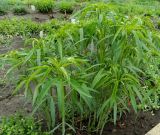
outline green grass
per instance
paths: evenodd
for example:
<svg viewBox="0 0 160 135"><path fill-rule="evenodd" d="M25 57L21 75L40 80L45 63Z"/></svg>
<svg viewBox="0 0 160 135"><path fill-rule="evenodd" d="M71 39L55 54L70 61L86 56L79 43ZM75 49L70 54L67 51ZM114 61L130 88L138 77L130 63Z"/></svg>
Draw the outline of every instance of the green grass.
<svg viewBox="0 0 160 135"><path fill-rule="evenodd" d="M66 1L64 0L59 2L58 1L57 6L60 11L60 12L65 13L70 13L71 14L74 10L75 6L76 6L74 1Z"/></svg>
<svg viewBox="0 0 160 135"><path fill-rule="evenodd" d="M47 13L52 12L54 5L54 1L52 0L40 0L36 1L36 4L35 5L38 11L42 13Z"/></svg>
<svg viewBox="0 0 160 135"><path fill-rule="evenodd" d="M23 15L27 14L27 9L26 11L25 7L17 6L13 9L13 13L16 15Z"/></svg>

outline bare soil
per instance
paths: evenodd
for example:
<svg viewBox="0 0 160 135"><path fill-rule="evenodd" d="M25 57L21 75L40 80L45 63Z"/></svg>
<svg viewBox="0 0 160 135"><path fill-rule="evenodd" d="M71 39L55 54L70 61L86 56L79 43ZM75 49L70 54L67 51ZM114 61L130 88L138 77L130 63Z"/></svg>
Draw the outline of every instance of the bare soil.
<svg viewBox="0 0 160 135"><path fill-rule="evenodd" d="M12 96L12 89L9 88L11 87L4 87L6 88L0 87L0 96L1 94L0 99L0 117L12 115L16 113L21 113L26 114L31 113L31 106L28 102L27 104L25 98L23 94L19 94L15 96Z"/></svg>
<svg viewBox="0 0 160 135"><path fill-rule="evenodd" d="M24 44L24 40L20 37L19 36L17 37L13 37L13 38L10 45L4 46L6 45L0 45L0 54L3 54L8 52L8 51L20 49L24 47L23 44Z"/></svg>
<svg viewBox="0 0 160 135"><path fill-rule="evenodd" d="M136 114L133 112L129 113L125 116L119 121L117 122L117 126L113 126L115 125L112 123L108 123L104 129L103 135L144 135L155 126L159 123L160 123L160 109L159 111L149 112L139 112ZM157 135L160 135L160 133L157 133Z"/></svg>
<svg viewBox="0 0 160 135"><path fill-rule="evenodd" d="M47 14L43 14L35 13L23 15L15 15L12 13L8 13L8 14L1 16L0 15L0 20L5 19L11 19L15 17L19 19L31 19L32 21L43 22L50 20L49 19L49 15Z"/></svg>
<svg viewBox="0 0 160 135"><path fill-rule="evenodd" d="M1 81L0 86L0 117L12 115L16 113L20 113L20 112L25 114L26 113L30 113L31 111L31 106L28 102L27 104L25 98L23 94L19 94L15 96L12 96L12 92L14 88L12 85L5 84L5 81L4 81L4 85ZM23 44L24 42L22 38L20 37L14 37L11 45L9 46L1 46L0 44L0 54L1 54L5 53L9 51L18 49L23 48ZM5 68L3 71L1 68L0 73L0 79L3 80L5 80Z"/></svg>

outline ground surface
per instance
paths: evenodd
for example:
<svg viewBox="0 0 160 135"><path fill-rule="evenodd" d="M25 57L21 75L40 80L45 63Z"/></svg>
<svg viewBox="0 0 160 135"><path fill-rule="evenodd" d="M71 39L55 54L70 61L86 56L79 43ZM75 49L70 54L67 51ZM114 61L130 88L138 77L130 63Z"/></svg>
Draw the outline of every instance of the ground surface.
<svg viewBox="0 0 160 135"><path fill-rule="evenodd" d="M123 117L121 121L119 121L116 127L111 123L105 126L104 130L103 135L143 135L146 133L153 127L160 122L160 111L156 111L155 110L154 115L150 112L139 112L138 115L136 115L132 112ZM17 112L21 112L22 110L26 111L23 113L30 113L31 111L31 106L30 104L26 104L25 99L23 94L18 94L17 96L13 96L11 95L12 93L13 87L9 85L6 85L0 84L0 117L2 116L6 116L14 114ZM12 42L12 45L10 46L0 46L0 54L5 53L8 51L12 50L19 49L23 46L24 41L19 37L15 37ZM30 14L29 14L19 17L29 18L35 21L42 22L46 21L50 19L50 17L49 15L45 15L34 13ZM12 18L13 16L13 14L10 14L0 17L0 19L8 18ZM5 71L0 71L0 78L3 78L5 73ZM83 133L82 133L78 135L83 135ZM57 15L56 12L55 15Z"/></svg>
<svg viewBox="0 0 160 135"><path fill-rule="evenodd" d="M33 21L40 22L44 22L49 20L50 18L51 17L47 14L43 14L35 13L23 15L21 16L13 15L13 13L9 13L3 16L0 16L0 19L7 19L5 18L10 19L14 17L19 18L29 19Z"/></svg>
<svg viewBox="0 0 160 135"><path fill-rule="evenodd" d="M104 135L144 135L155 126L159 123L160 123L160 111L156 111L152 113L150 112L139 112L137 116L133 113L127 114L121 121L120 120L115 128L113 124L110 124L106 125L105 130L103 134ZM157 133L156 135L160 135L160 132L159 134Z"/></svg>
<svg viewBox="0 0 160 135"><path fill-rule="evenodd" d="M15 96L12 96L12 93L13 89L14 89L12 85L0 83L0 117L4 116L8 116L17 113L15 112L19 113L23 111L23 113L30 113L31 111L31 105L25 102L25 99L23 94L19 94ZM6 53L7 52L13 50L19 49L23 47L23 42L22 38L18 37L14 37L12 41L11 45L7 46L0 46L0 54ZM5 77L5 71L4 70L0 70L0 79L4 79Z"/></svg>
<svg viewBox="0 0 160 135"><path fill-rule="evenodd" d="M11 12L9 12L6 14L2 16L0 16L0 20L5 19L11 19L15 17L21 19L21 18L33 20L31 21L41 22L39 23L49 21L51 19L55 19L53 18L60 19L65 19L69 18L69 15L68 14L64 14L59 12L55 10L52 14L43 14L36 12L31 12L24 15L15 15Z"/></svg>

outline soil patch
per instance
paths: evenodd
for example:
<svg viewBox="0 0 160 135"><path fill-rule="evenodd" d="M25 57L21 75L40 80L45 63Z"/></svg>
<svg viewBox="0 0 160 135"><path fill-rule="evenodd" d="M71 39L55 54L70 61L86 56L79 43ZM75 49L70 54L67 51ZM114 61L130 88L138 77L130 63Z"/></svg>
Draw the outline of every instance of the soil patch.
<svg viewBox="0 0 160 135"><path fill-rule="evenodd" d="M19 19L27 19L25 20L29 19L36 22L43 23L41 22L46 22L52 19L68 19L70 15L68 14L64 14L58 11L54 11L51 13L47 14L37 13L39 12L30 13L23 15L14 15L13 13L9 12L9 13L2 16L0 16L0 20L7 19L11 19L15 17Z"/></svg>
<svg viewBox="0 0 160 135"><path fill-rule="evenodd" d="M19 19L30 19L34 21L40 22L44 22L49 20L49 15L48 14L44 14L34 13L23 15L15 15L12 13L8 13L8 14L1 16L0 15L0 20L5 19L11 19L15 17Z"/></svg>
<svg viewBox="0 0 160 135"><path fill-rule="evenodd" d="M103 135L144 135L155 126L159 123L160 123L160 109L159 111L149 112L139 112L137 115L132 112L128 114L119 121L117 122L117 126L113 126L115 125L111 123L108 123L104 129ZM158 133L156 134L158 135Z"/></svg>
<svg viewBox="0 0 160 135"><path fill-rule="evenodd" d="M31 113L31 106L28 102L27 104L26 101L24 97L24 95L18 94L20 95L12 96L11 94L11 90L9 89L3 89L3 91L0 87L0 96L1 94L0 99L0 117L12 115L16 113L21 113L26 114Z"/></svg>
<svg viewBox="0 0 160 135"><path fill-rule="evenodd" d="M13 37L11 44L6 46L4 45L0 45L0 54L3 54L9 52L7 51L16 50L22 48L23 48L24 41L21 37L17 36L19 37Z"/></svg>
<svg viewBox="0 0 160 135"><path fill-rule="evenodd" d="M17 112L22 112L23 114L30 113L31 111L31 106L28 102L27 104L25 98L23 94L19 94L15 96L12 96L12 92L14 88L12 85L5 84L5 81L3 82L3 80L5 80L5 73L6 73L5 68L4 70L0 69L0 79L2 82L0 82L0 117L5 116L7 116L15 114ZM11 45L4 46L0 45L0 54L7 53L9 51L18 49L23 48L23 44L24 42L22 38L20 37L14 37L12 43L11 41Z"/></svg>

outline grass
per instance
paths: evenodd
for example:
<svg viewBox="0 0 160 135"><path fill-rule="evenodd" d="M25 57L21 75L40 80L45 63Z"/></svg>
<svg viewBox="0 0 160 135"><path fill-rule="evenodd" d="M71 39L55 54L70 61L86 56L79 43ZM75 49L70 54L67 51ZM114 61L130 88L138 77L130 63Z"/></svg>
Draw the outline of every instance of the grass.
<svg viewBox="0 0 160 135"><path fill-rule="evenodd" d="M74 9L75 3L74 1L59 1L61 2L57 3L58 9L60 9L60 12L65 13L71 14L72 13Z"/></svg>
<svg viewBox="0 0 160 135"><path fill-rule="evenodd" d="M13 9L13 13L16 15L23 15L27 14L27 9L26 11L25 7L22 7L18 6Z"/></svg>
<svg viewBox="0 0 160 135"><path fill-rule="evenodd" d="M119 3L116 1L109 3L101 3L84 4L86 6L70 17L76 22L53 20L49 22L40 24L30 21L20 20L0 20L0 30L3 36L10 35L20 35L26 38L26 48L21 50L14 50L5 54L0 55L1 65L5 66L6 63L10 68L7 73L7 75L18 71L14 94L23 89L26 97L30 97L33 107L33 114L38 111L42 112L46 119L49 130L51 134L61 129L61 134L74 133L78 129L82 130L85 120L88 133L95 132L101 134L106 123L110 121L116 124L123 114L128 112L132 107L136 113L140 110L153 109L159 109L160 103L159 94L160 94L159 71L159 53L160 34L157 26L159 24L157 6L150 6L149 3L141 3L138 1L132 1L133 5L129 5L126 3ZM39 34L43 32L43 37L39 38ZM143 10L147 7L148 10Z"/></svg>
<svg viewBox="0 0 160 135"><path fill-rule="evenodd" d="M51 12L54 6L54 1L52 0L40 0L36 1L35 5L39 12L43 13L47 13Z"/></svg>

